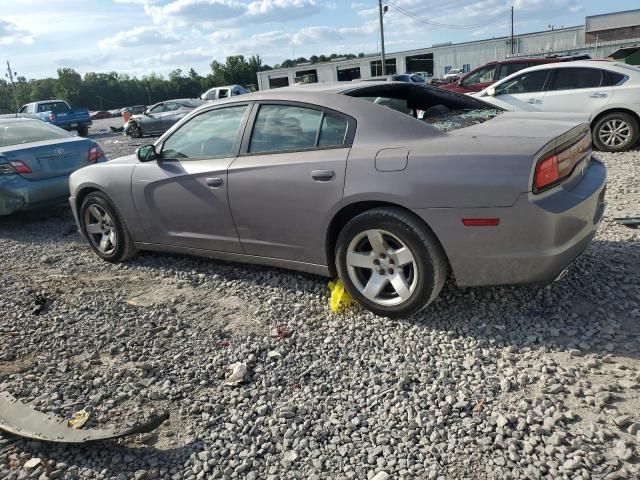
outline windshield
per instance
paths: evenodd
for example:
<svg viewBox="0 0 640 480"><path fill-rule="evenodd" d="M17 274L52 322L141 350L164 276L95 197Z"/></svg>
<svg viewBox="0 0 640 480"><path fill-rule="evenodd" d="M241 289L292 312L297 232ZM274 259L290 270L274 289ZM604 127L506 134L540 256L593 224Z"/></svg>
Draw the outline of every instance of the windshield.
<svg viewBox="0 0 640 480"><path fill-rule="evenodd" d="M0 122L0 147L3 147L28 143L67 138L74 137L71 133L51 125L38 120L36 121Z"/></svg>

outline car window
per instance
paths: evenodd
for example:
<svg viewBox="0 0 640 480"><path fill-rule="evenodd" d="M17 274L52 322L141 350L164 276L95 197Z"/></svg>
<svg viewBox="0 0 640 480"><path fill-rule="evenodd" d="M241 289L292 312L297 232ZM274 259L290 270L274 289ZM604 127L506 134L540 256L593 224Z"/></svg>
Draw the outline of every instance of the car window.
<svg viewBox="0 0 640 480"><path fill-rule="evenodd" d="M341 145L344 143L347 131L348 124L345 120L334 115L325 113L322 123L318 140L318 146L334 146Z"/></svg>
<svg viewBox="0 0 640 480"><path fill-rule="evenodd" d="M625 80L626 76L622 74L616 72L608 71L603 71L603 78L601 86L615 86L621 84Z"/></svg>
<svg viewBox="0 0 640 480"><path fill-rule="evenodd" d="M21 120L14 122L6 122L0 123L0 147L23 144L33 142L37 142L58 139L73 137L71 133L41 121L25 121Z"/></svg>
<svg viewBox="0 0 640 480"><path fill-rule="evenodd" d="M28 105L23 106L20 110L19 113L26 113L28 110Z"/></svg>
<svg viewBox="0 0 640 480"><path fill-rule="evenodd" d="M199 158L231 155L243 118L248 107L243 105L207 111L195 116L185 123L166 140L162 149L161 158L170 159Z"/></svg>
<svg viewBox="0 0 640 480"><path fill-rule="evenodd" d="M503 79L514 73L523 69L529 65L526 63L506 63L501 65L500 66L498 80Z"/></svg>
<svg viewBox="0 0 640 480"><path fill-rule="evenodd" d="M174 111L179 109L183 106L178 103L172 102L167 102L165 105L164 111L167 112Z"/></svg>
<svg viewBox="0 0 640 480"><path fill-rule="evenodd" d="M591 68L560 68L555 71L555 75L549 89L553 91L560 90L564 90L588 88L595 88L599 87L602 81L602 70Z"/></svg>
<svg viewBox="0 0 640 480"><path fill-rule="evenodd" d="M420 76L416 75L412 75L411 77L411 81L419 83L424 83L424 78Z"/></svg>
<svg viewBox="0 0 640 480"><path fill-rule="evenodd" d="M462 80L462 85L470 85L478 83L484 83L493 81L495 70L495 64L490 66L486 67L469 74L469 75Z"/></svg>
<svg viewBox="0 0 640 480"><path fill-rule="evenodd" d="M229 96L229 89L220 89L218 95L218 97L219 99L226 98Z"/></svg>
<svg viewBox="0 0 640 480"><path fill-rule="evenodd" d="M513 94L518 94L534 92L539 92L543 90L544 86L549 70L537 70L535 71L527 72L517 76L507 81L496 87L496 95Z"/></svg>
<svg viewBox="0 0 640 480"><path fill-rule="evenodd" d="M162 103L156 105L149 110L149 113L159 113L164 111L164 103Z"/></svg>
<svg viewBox="0 0 640 480"><path fill-rule="evenodd" d="M288 150L295 150L313 148L316 144L316 139L322 116L322 111L307 108L285 105L262 105L258 113L251 138L249 152L254 153Z"/></svg>
<svg viewBox="0 0 640 480"><path fill-rule="evenodd" d="M38 113L50 111L55 112L67 112L69 109L65 102L49 102L45 103L38 104Z"/></svg>
<svg viewBox="0 0 640 480"><path fill-rule="evenodd" d="M407 99L386 97L378 96L363 96L358 98L380 105L387 107L405 114L412 114L412 109L409 109Z"/></svg>

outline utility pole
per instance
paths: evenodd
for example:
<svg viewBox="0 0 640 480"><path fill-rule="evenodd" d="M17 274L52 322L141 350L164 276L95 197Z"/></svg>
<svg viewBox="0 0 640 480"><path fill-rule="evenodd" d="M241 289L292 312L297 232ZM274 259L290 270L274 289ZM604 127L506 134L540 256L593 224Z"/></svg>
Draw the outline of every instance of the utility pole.
<svg viewBox="0 0 640 480"><path fill-rule="evenodd" d="M10 64L10 63L7 59L7 73L6 75L9 79L12 89L13 93L16 112L17 112L19 108L19 104L17 96L17 90L14 82L13 77L16 73L12 71Z"/></svg>
<svg viewBox="0 0 640 480"><path fill-rule="evenodd" d="M97 97L99 100L100 107L98 108L102 111L103 109L103 103L102 98L101 96L97 96Z"/></svg>
<svg viewBox="0 0 640 480"><path fill-rule="evenodd" d="M379 6L379 19L380 25L381 47L381 69L382 75L386 75L385 54L384 39L383 18L384 12L386 12L388 8L387 6L382 7L382 0L378 0Z"/></svg>
<svg viewBox="0 0 640 480"><path fill-rule="evenodd" d="M511 40L510 39L511 48L511 54L515 54L514 35L514 8L512 4L511 9L511 36L510 34Z"/></svg>

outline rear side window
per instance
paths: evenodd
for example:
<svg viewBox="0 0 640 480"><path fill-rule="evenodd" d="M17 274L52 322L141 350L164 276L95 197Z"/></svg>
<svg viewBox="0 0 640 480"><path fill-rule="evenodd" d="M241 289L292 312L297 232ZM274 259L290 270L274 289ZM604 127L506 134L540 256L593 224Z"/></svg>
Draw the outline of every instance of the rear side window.
<svg viewBox="0 0 640 480"><path fill-rule="evenodd" d="M4 122L0 123L0 147L24 144L28 143L60 139L74 137L71 133L46 123L39 121L17 121L15 122Z"/></svg>
<svg viewBox="0 0 640 480"><path fill-rule="evenodd" d="M229 90L227 89L220 89L218 95L218 97L219 99L226 98L229 96Z"/></svg>
<svg viewBox="0 0 640 480"><path fill-rule="evenodd" d="M600 86L603 78L602 71L598 69L590 68L561 68L556 70L555 69L555 74L549 89L553 91L562 90L592 88L596 88Z"/></svg>
<svg viewBox="0 0 640 480"><path fill-rule="evenodd" d="M535 70L537 71L528 72L521 74L496 87L496 95L509 94L518 94L535 92L539 92L543 90L548 74L549 70Z"/></svg>
<svg viewBox="0 0 640 480"><path fill-rule="evenodd" d="M603 73L603 78L601 86L615 86L621 84L625 80L626 76L622 74L615 72L605 70Z"/></svg>
<svg viewBox="0 0 640 480"><path fill-rule="evenodd" d="M322 123L318 140L318 146L331 146L342 145L345 141L348 123L343 119L330 114L325 114Z"/></svg>
<svg viewBox="0 0 640 480"><path fill-rule="evenodd" d="M493 81L495 70L496 68L494 64L471 73L466 77L462 80L461 85L471 85L479 83L484 83Z"/></svg>
<svg viewBox="0 0 640 480"><path fill-rule="evenodd" d="M252 134L249 149L249 153L260 153L280 151L309 149L318 147L337 146L344 144L347 129L347 122L337 116L314 109L287 105L262 105L258 112Z"/></svg>

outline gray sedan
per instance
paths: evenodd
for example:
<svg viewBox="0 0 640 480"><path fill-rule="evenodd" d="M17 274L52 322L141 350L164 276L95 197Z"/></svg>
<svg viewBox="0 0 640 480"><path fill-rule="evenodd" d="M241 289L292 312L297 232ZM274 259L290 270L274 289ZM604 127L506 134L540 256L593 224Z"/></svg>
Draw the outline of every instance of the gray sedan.
<svg viewBox="0 0 640 480"><path fill-rule="evenodd" d="M390 317L406 316L421 310L438 296L449 274L460 287L554 281L590 243L603 216L606 173L604 165L592 156L589 126L576 116L501 112L472 97L409 83L389 82L347 83L291 87L241 96L207 105L191 113L158 140L131 155L73 173L70 200L77 222L93 250L106 261L121 262L141 250L169 251L294 269L327 276L339 275L349 293L370 311Z"/></svg>
<svg viewBox="0 0 640 480"><path fill-rule="evenodd" d="M126 134L132 137L137 138L147 135L159 135L165 132L177 122L183 118L194 109L204 104L204 101L197 99L176 99L157 103L148 108L143 114L132 116L124 126Z"/></svg>

